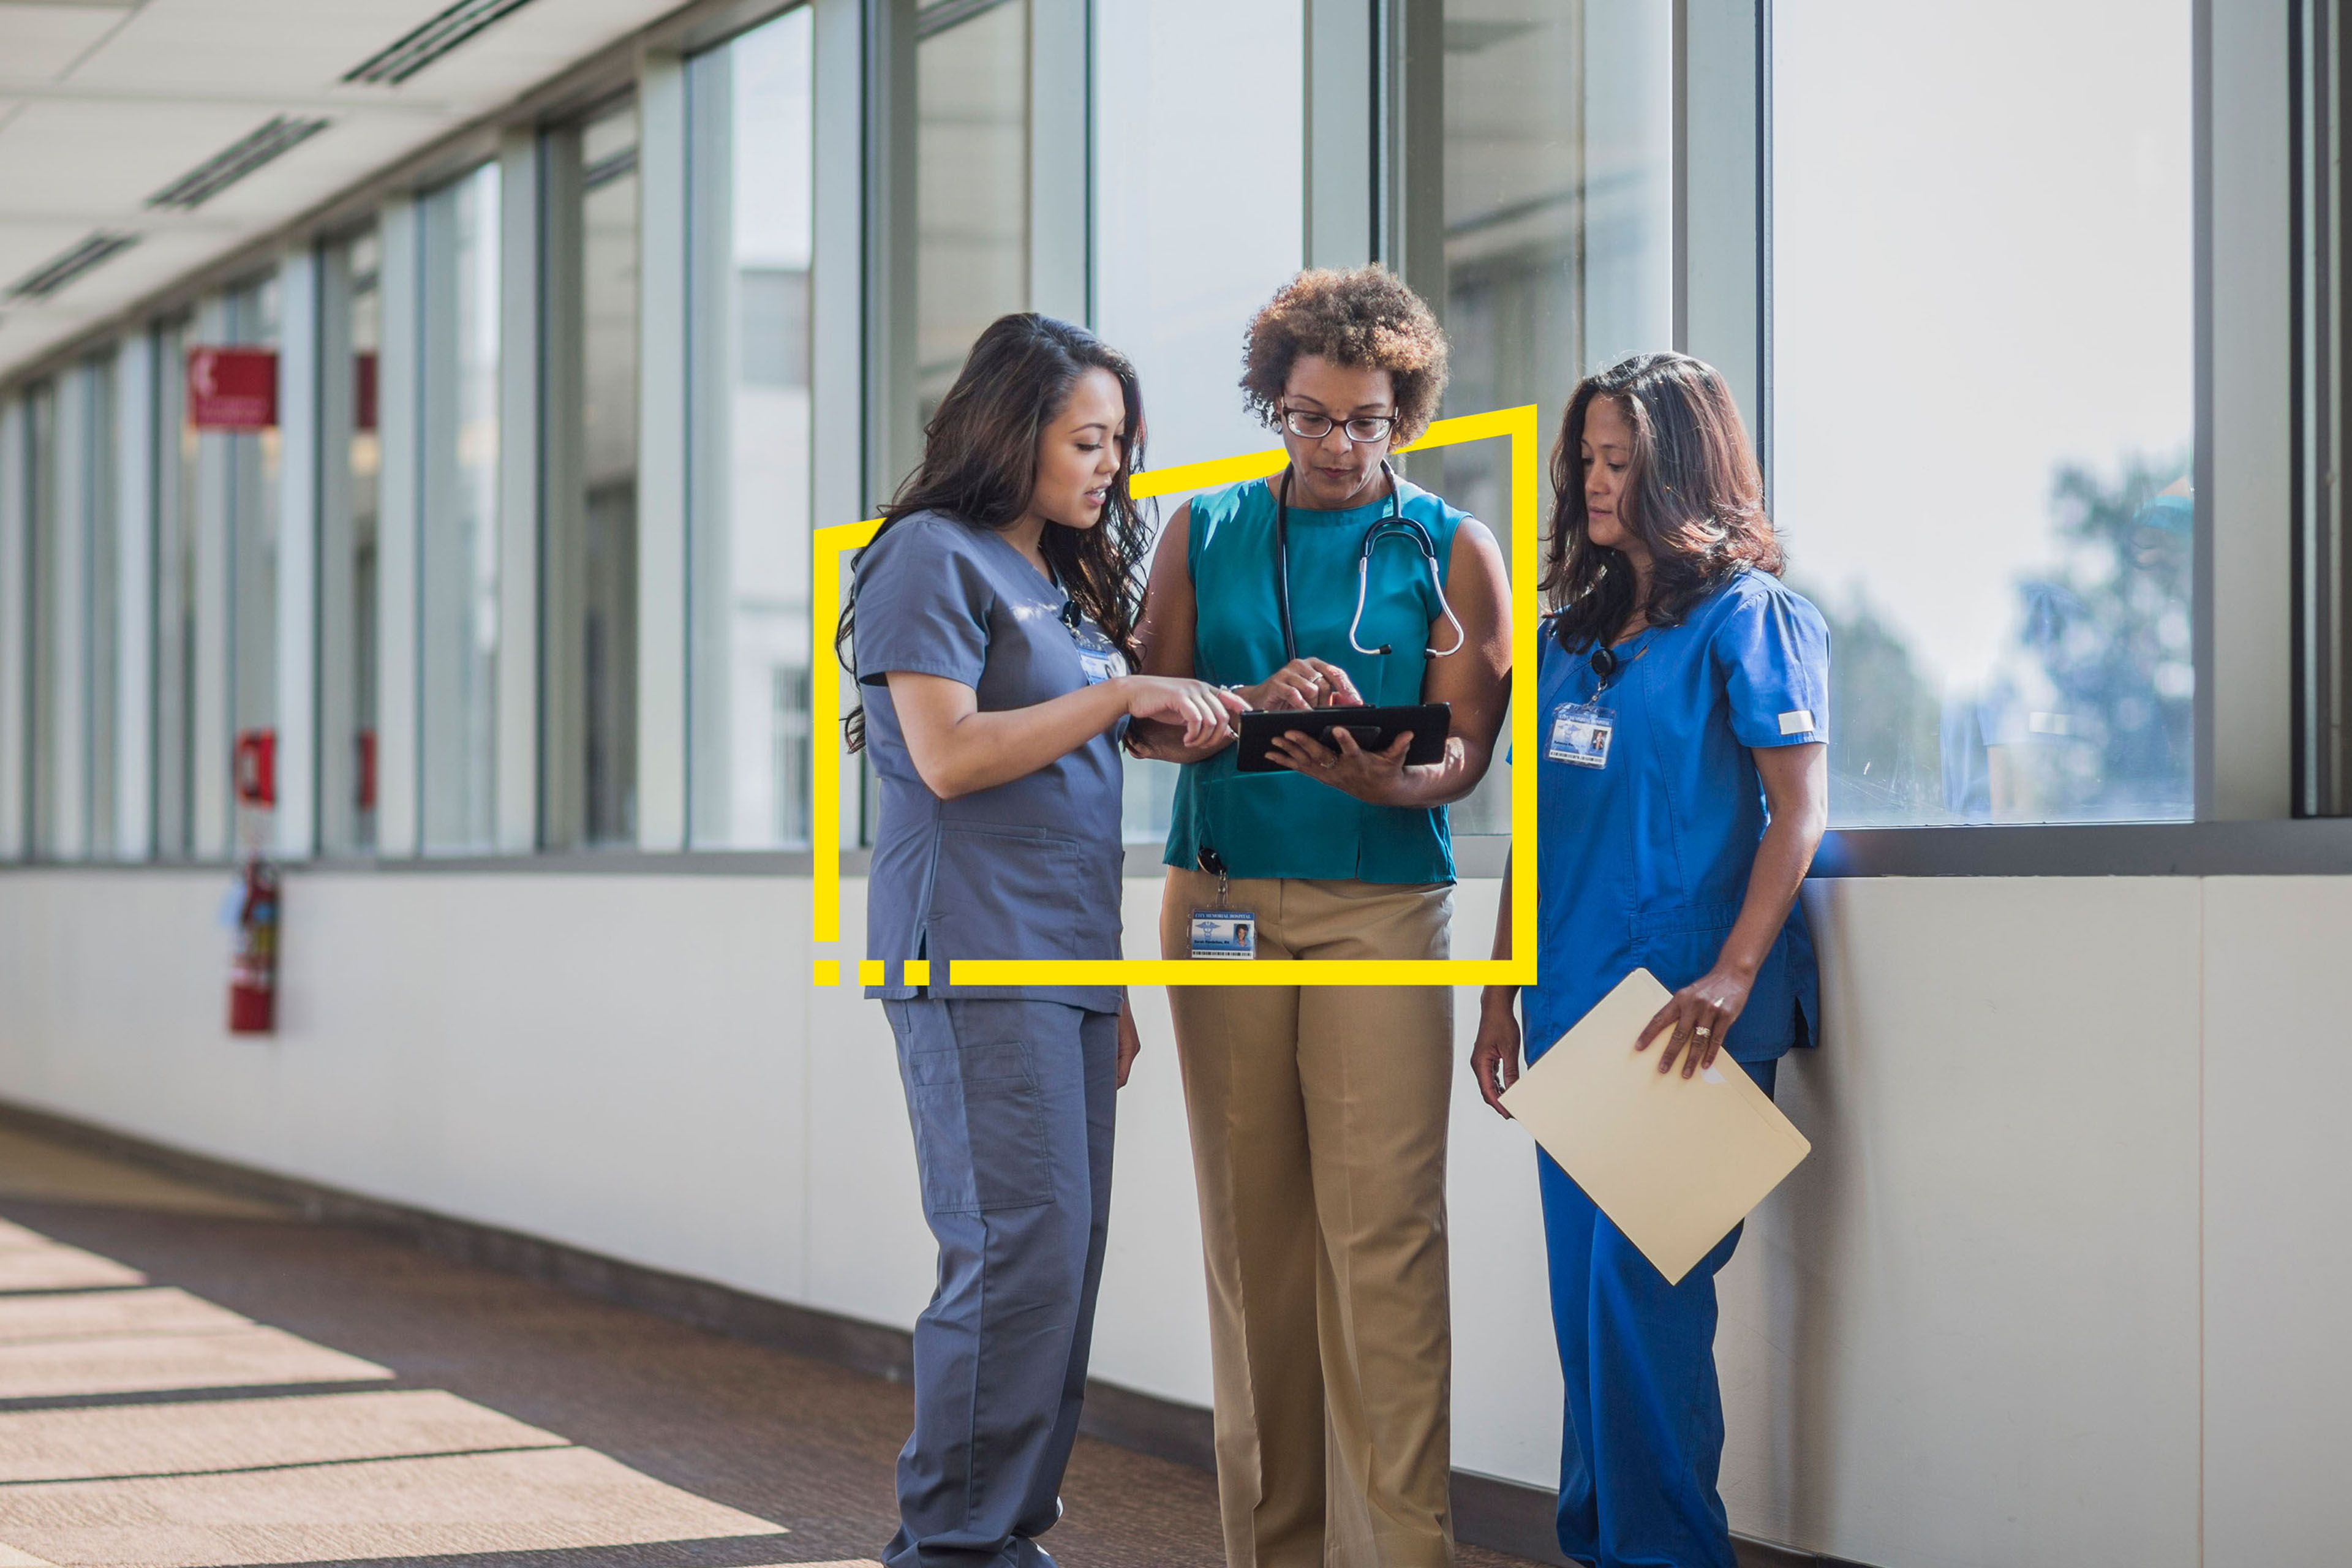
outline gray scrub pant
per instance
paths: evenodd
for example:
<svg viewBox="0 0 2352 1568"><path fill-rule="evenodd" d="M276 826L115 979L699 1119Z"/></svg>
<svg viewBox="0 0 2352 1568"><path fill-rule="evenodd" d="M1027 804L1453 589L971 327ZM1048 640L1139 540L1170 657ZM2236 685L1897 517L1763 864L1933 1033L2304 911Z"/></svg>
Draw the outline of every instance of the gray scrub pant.
<svg viewBox="0 0 2352 1568"><path fill-rule="evenodd" d="M912 1121L926 1215L940 1247L937 1287L913 1333L915 1426L897 1467L901 1527L882 1556L888 1568L1052 1568L1054 1560L1034 1542L1060 1516L1057 1492L1077 1430L1108 1215L1113 1142L1117 1036L1115 1016L1045 1001L917 1000L884 1003L894 1033Z"/></svg>

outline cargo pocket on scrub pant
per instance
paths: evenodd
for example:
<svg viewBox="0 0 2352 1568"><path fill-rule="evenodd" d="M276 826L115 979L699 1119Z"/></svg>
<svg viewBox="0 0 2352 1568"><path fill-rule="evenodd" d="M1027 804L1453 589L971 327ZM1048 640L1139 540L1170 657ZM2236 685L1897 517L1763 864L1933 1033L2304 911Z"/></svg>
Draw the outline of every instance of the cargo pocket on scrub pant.
<svg viewBox="0 0 2352 1568"><path fill-rule="evenodd" d="M967 1038L971 1021L962 1004L950 1004L950 1015L957 1043L953 1047L910 1052L908 1074L926 1213L991 1212L1039 1205L1053 1200L1045 1105L1026 1042L995 1037ZM992 1012L1017 1009L1000 1003L981 1005Z"/></svg>

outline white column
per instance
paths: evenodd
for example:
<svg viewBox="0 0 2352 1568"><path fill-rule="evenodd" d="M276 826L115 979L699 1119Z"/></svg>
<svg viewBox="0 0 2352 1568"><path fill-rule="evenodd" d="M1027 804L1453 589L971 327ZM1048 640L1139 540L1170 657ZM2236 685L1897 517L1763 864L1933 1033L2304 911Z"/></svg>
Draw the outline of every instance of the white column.
<svg viewBox="0 0 2352 1568"><path fill-rule="evenodd" d="M1307 266L1350 268L1367 263L1374 254L1374 188L1377 123L1373 89L1374 0L1305 0L1307 83L1304 241Z"/></svg>
<svg viewBox="0 0 2352 1568"><path fill-rule="evenodd" d="M1768 454L1767 345L1763 308L1768 252L1765 228L1760 0L1677 0L1675 14L1675 93L1674 342L1677 349L1709 362L1725 376L1762 454Z"/></svg>
<svg viewBox="0 0 2352 1568"><path fill-rule="evenodd" d="M421 516L419 395L421 298L418 209L414 200L398 197L382 209L380 290L382 337L378 363L378 429L381 456L378 533L377 846L383 857L414 857L419 847L419 544Z"/></svg>
<svg viewBox="0 0 2352 1568"><path fill-rule="evenodd" d="M499 584L496 737L496 847L503 853L529 854L539 843L539 736L541 332L540 310L541 184L537 131L528 127L502 135L499 154L501 204L499 328Z"/></svg>
<svg viewBox="0 0 2352 1568"><path fill-rule="evenodd" d="M866 8L864 66L866 282L866 500L878 503L910 472L920 457L921 435L917 418L919 360L917 194L918 85L916 0L874 0ZM817 67L819 136L824 132L828 59L820 16Z"/></svg>
<svg viewBox="0 0 2352 1568"><path fill-rule="evenodd" d="M28 627L27 522L26 512L26 418L22 395L11 395L0 403L0 858L19 859L26 854L29 764L27 754Z"/></svg>
<svg viewBox="0 0 2352 1568"><path fill-rule="evenodd" d="M320 275L316 249L307 246L282 258L279 269L280 331L278 393L280 468L277 577L277 803L274 814L275 851L284 858L308 859L318 847L317 632Z"/></svg>
<svg viewBox="0 0 2352 1568"><path fill-rule="evenodd" d="M142 328L127 335L118 346L116 360L115 533L118 567L118 626L115 840L118 859L143 861L153 854L155 816L155 627L158 363L154 335Z"/></svg>
<svg viewBox="0 0 2352 1568"><path fill-rule="evenodd" d="M1030 212L1028 305L1032 310L1076 323L1091 324L1093 317L1091 263L1092 0L1030 0Z"/></svg>
<svg viewBox="0 0 2352 1568"><path fill-rule="evenodd" d="M55 852L61 860L85 858L89 846L89 575L93 502L91 492L92 377L87 363L77 363L56 378L52 546L46 568L53 607L51 652L54 754L40 763L50 769L56 812Z"/></svg>
<svg viewBox="0 0 2352 1568"><path fill-rule="evenodd" d="M688 350L688 136L687 71L679 56L655 52L642 60L639 81L640 299L640 423L637 480L637 833L639 847L652 851L683 848L687 831ZM731 418L731 408L704 410L705 417Z"/></svg>
<svg viewBox="0 0 2352 1568"><path fill-rule="evenodd" d="M2195 811L2200 819L2264 819L2291 816L2293 790L2294 327L2290 119L2282 108L2290 73L2291 7L2213 4L2198 5L2197 316L2198 395L2195 483L2200 523L2195 567Z"/></svg>

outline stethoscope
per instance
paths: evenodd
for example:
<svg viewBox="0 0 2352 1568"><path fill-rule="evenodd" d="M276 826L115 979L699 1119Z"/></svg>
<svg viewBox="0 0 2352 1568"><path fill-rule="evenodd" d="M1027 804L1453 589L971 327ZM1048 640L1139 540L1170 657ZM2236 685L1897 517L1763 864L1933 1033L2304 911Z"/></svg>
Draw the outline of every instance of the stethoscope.
<svg viewBox="0 0 2352 1568"><path fill-rule="evenodd" d="M1370 564L1378 543L1390 537L1413 543L1423 555L1446 618L1456 634L1454 646L1444 650L1429 649L1430 657L1442 658L1459 652L1467 637L1444 593L1433 538L1421 522L1402 517L1398 481L1384 458L1380 467L1390 486L1388 511L1368 530L1359 552L1359 595L1349 634L1351 649L1362 655L1385 656L1393 651L1389 644L1368 649L1359 641L1359 631L1367 599ZM1292 472L1286 468L1277 490L1276 530L1277 561L1277 604L1286 662L1298 658L1293 623L1287 570L1287 496Z"/></svg>

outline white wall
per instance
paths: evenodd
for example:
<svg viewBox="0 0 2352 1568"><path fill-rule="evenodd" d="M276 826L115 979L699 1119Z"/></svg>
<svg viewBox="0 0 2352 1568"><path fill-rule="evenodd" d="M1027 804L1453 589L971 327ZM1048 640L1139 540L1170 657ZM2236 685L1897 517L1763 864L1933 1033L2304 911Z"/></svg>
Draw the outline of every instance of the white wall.
<svg viewBox="0 0 2352 1568"><path fill-rule="evenodd" d="M1758 1217L1725 1279L1726 1492L1739 1529L1885 1567L2311 1563L2332 1557L2352 1353L2334 1324L2352 1281L2352 1233L2339 1212L2352 1151L2328 1120L2352 1084L2329 1002L2352 916L2352 879L1850 880L1814 888L1826 972L1829 1048L1785 1068L1781 1099L1817 1152ZM932 1280L903 1108L878 1008L807 985L806 883L750 877L313 871L289 882L279 1036L266 1042L226 1037L218 874L86 870L0 873L0 1096L201 1152L888 1324L909 1324ZM1538 1485L1555 1477L1559 1411L1529 1146L1477 1102L1458 1075L1454 1152L1457 1465ZM1116 1211L1095 1371L1109 1382L1200 1403L1209 1389L1192 1184L1163 1002L1142 995L1147 1050L1123 1099ZM1473 882L1459 899L1464 932L1488 929L1495 887ZM1129 883L1129 931L1153 929L1157 883ZM845 926L859 929L861 884L850 882Z"/></svg>

